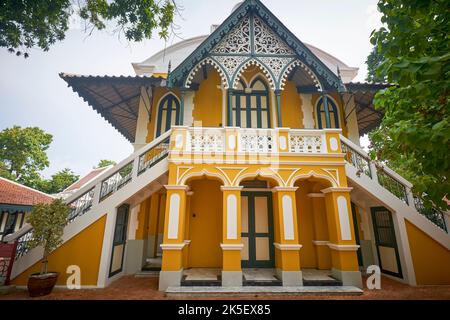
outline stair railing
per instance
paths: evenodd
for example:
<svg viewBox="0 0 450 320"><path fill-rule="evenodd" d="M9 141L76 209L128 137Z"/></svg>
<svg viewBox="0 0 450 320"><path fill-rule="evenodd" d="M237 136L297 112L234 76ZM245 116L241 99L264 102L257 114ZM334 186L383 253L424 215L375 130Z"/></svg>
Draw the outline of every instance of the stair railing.
<svg viewBox="0 0 450 320"><path fill-rule="evenodd" d="M144 147L140 149L118 164L100 175L91 182L84 186L78 191L64 200L71 208L69 215L68 223L71 224L78 218L89 212L93 208L142 174L148 169L152 167L168 156L171 130L165 133ZM21 229L14 233L7 236L2 240L5 242L12 242L17 241L16 260L27 253L29 249L28 243L33 239L33 229L29 224L25 224Z"/></svg>
<svg viewBox="0 0 450 320"><path fill-rule="evenodd" d="M359 176L363 174L373 180L407 205L414 208L431 222L443 230L448 233L448 229L445 218L445 214L437 208L427 208L423 205L423 201L418 197L411 193L412 184L388 167L383 165L379 165L372 161L368 154L358 146L346 138L341 135L341 145L342 151L345 155L345 160L351 165L357 169L357 175Z"/></svg>

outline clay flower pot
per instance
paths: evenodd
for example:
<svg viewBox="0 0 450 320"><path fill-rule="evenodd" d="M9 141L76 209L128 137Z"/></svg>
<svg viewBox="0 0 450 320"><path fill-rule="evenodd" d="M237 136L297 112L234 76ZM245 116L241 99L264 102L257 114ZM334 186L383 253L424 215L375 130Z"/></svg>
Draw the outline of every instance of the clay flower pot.
<svg viewBox="0 0 450 320"><path fill-rule="evenodd" d="M59 273L55 272L50 272L45 274L38 274L40 273L30 275L27 286L30 297L36 297L43 296L47 295L51 293L58 279Z"/></svg>

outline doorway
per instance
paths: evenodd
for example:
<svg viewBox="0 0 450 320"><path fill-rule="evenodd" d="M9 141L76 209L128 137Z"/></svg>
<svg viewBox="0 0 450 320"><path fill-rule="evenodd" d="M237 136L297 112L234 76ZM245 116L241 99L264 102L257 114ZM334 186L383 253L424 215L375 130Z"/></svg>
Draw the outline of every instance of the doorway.
<svg viewBox="0 0 450 320"><path fill-rule="evenodd" d="M274 252L273 241L274 237L273 232L272 195L270 192L242 192L241 196L242 228L242 232L241 236L244 247L242 251L242 268L274 268Z"/></svg>
<svg viewBox="0 0 450 320"><path fill-rule="evenodd" d="M402 273L398 248L396 240L395 231L391 212L383 207L375 207L371 209L373 225L374 230L376 247L378 255L379 265L382 272L397 277L402 278Z"/></svg>

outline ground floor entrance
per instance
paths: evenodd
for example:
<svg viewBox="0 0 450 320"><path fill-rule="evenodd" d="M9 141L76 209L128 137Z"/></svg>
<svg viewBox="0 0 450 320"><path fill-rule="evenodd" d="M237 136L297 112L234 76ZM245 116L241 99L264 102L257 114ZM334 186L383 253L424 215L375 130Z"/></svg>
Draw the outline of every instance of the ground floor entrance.
<svg viewBox="0 0 450 320"><path fill-rule="evenodd" d="M269 192L242 192L241 198L242 230L242 242L244 246L241 252L242 264L242 268L272 268L275 266L273 241L274 238L272 204L272 194Z"/></svg>

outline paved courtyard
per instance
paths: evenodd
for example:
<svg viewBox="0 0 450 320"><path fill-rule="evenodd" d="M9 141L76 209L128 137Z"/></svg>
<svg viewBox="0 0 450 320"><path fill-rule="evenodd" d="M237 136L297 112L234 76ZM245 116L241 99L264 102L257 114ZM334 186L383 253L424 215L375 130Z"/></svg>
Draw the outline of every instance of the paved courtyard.
<svg viewBox="0 0 450 320"><path fill-rule="evenodd" d="M154 300L179 299L193 299L188 296L184 297L167 297L166 294L157 290L158 282L158 277L140 278L132 276L127 276L120 279L105 289L93 289L75 290L55 289L53 293L48 296L34 299L57 300ZM381 300L435 299L442 300L450 300L450 286L439 286L411 287L382 276L381 286L382 290L364 290L364 294L359 296L328 296L324 295L318 296L262 296L232 297L234 296L216 298L211 297L193 298L202 300L206 299L253 300L257 299L270 300L278 300L282 299L297 300L301 300L344 299ZM0 296L0 300L10 299L11 300L30 299L26 290L20 289L16 289L7 295Z"/></svg>

